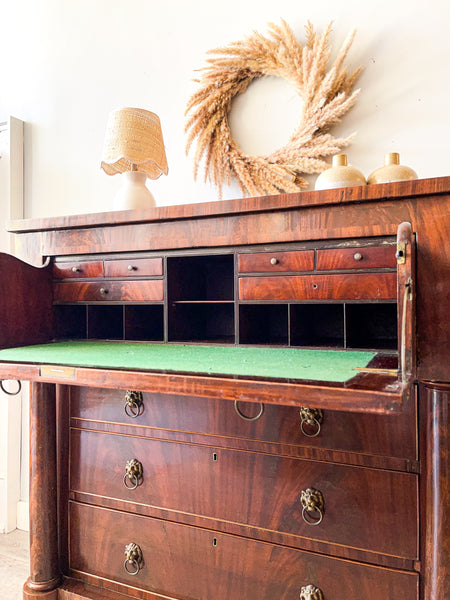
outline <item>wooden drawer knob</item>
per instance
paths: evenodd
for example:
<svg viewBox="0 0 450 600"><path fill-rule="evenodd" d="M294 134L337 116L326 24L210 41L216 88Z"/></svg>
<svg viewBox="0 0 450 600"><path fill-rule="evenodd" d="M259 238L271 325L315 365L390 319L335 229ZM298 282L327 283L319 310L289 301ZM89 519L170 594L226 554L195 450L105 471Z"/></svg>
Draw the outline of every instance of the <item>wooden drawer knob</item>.
<svg viewBox="0 0 450 600"><path fill-rule="evenodd" d="M313 585L309 584L301 588L300 595L300 600L324 600L323 594L320 589Z"/></svg>
<svg viewBox="0 0 450 600"><path fill-rule="evenodd" d="M125 474L123 480L124 484L127 489L132 490L136 489L143 481L143 467L141 463L136 459L132 459L127 462L125 468Z"/></svg>
<svg viewBox="0 0 450 600"><path fill-rule="evenodd" d="M125 548L125 552L126 558L124 564L124 568L126 572L130 575L137 575L144 565L143 555L140 547L133 542L128 544Z"/></svg>
<svg viewBox="0 0 450 600"><path fill-rule="evenodd" d="M321 429L321 425L323 421L323 413L321 409L310 408L308 407L300 407L300 415L301 423L300 427L303 434L304 435L311 438L316 437L320 434Z"/></svg>
<svg viewBox="0 0 450 600"><path fill-rule="evenodd" d="M307 488L306 490L302 490L300 499L302 507L302 518L308 525L315 526L319 525L323 521L324 507L324 499L322 494L320 491L313 488Z"/></svg>

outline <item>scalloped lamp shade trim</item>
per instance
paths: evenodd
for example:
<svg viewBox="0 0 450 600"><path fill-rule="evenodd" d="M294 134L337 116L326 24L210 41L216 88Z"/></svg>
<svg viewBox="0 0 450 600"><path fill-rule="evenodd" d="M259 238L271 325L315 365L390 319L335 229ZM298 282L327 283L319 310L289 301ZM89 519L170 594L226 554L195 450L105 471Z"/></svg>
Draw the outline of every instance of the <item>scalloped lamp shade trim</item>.
<svg viewBox="0 0 450 600"><path fill-rule="evenodd" d="M112 175L129 171L137 171L145 174L151 179L157 179L163 174L168 174L168 168L159 116L154 113L143 109L131 108L121 108L111 112L108 119L102 158L101 166L107 174Z"/></svg>

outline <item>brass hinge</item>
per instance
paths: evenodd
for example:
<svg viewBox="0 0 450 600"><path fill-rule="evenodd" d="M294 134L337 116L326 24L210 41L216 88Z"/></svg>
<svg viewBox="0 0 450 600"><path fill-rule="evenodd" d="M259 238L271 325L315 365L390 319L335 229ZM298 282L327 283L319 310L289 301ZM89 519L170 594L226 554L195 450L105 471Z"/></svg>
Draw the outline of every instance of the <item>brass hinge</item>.
<svg viewBox="0 0 450 600"><path fill-rule="evenodd" d="M398 242L397 245L396 255L395 255L397 260L397 264L405 264L406 260L406 242Z"/></svg>

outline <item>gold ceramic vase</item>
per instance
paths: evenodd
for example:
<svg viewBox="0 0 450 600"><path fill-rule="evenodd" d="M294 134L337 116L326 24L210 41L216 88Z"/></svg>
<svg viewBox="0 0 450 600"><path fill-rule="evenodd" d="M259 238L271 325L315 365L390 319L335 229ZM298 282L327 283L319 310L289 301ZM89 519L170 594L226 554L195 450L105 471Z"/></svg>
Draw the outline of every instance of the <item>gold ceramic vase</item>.
<svg viewBox="0 0 450 600"><path fill-rule="evenodd" d="M418 177L416 172L409 167L400 164L400 158L398 153L394 152L385 155L385 159L384 166L377 169L369 175L367 182L369 184L386 183L407 180L417 179Z"/></svg>
<svg viewBox="0 0 450 600"><path fill-rule="evenodd" d="M315 189L319 190L358 186L367 184L364 176L359 170L352 166L347 164L347 156L344 154L339 154L334 156L333 157L331 167L319 175L315 183Z"/></svg>

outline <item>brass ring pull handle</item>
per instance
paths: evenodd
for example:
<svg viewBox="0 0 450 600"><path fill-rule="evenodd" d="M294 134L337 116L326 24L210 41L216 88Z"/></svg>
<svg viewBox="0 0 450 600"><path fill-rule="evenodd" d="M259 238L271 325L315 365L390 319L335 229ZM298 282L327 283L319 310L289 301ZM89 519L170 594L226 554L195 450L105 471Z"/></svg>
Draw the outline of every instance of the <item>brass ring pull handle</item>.
<svg viewBox="0 0 450 600"><path fill-rule="evenodd" d="M307 437L313 438L318 436L321 431L321 425L323 421L323 414L322 410L313 408L305 407L300 407L300 416L301 422L300 427L303 434Z"/></svg>
<svg viewBox="0 0 450 600"><path fill-rule="evenodd" d="M3 380L0 380L0 389L6 394L10 396L14 396L20 393L20 392L22 388L21 382L17 380L18 388L16 391L12 392L9 391L5 389L3 384Z"/></svg>
<svg viewBox="0 0 450 600"><path fill-rule="evenodd" d="M139 416L143 413L144 407L142 392L127 390L125 396L125 404L124 409L127 416L131 418L135 418Z"/></svg>
<svg viewBox="0 0 450 600"><path fill-rule="evenodd" d="M255 421L259 419L262 416L264 412L264 404L260 402L260 409L257 415L251 417L244 415L240 409L239 408L237 399L234 403L234 406L237 414L243 419L247 421Z"/></svg>
<svg viewBox="0 0 450 600"><path fill-rule="evenodd" d="M35 268L43 269L47 267L50 264L51 258L50 256L47 256L42 264L43 265L36 266Z"/></svg>
<svg viewBox="0 0 450 600"><path fill-rule="evenodd" d="M302 506L302 518L308 525L315 526L319 525L322 522L324 513L324 499L321 492L312 488L305 489L307 490L302 490L300 499Z"/></svg>
<svg viewBox="0 0 450 600"><path fill-rule="evenodd" d="M300 600L324 600L323 594L321 590L312 584L307 585L302 587L300 593Z"/></svg>
<svg viewBox="0 0 450 600"><path fill-rule="evenodd" d="M125 473L123 480L125 487L130 490L134 490L142 483L143 479L143 468L141 463L136 459L132 459L126 462Z"/></svg>
<svg viewBox="0 0 450 600"><path fill-rule="evenodd" d="M143 556L141 549L138 545L134 543L129 543L125 548L125 552L126 558L124 562L124 569L128 574L133 576L137 575L144 565Z"/></svg>

